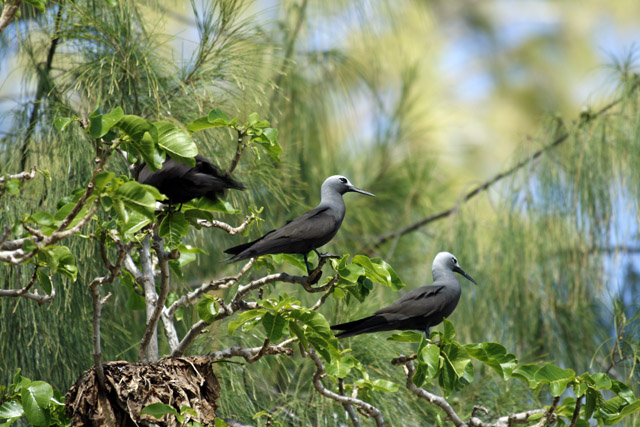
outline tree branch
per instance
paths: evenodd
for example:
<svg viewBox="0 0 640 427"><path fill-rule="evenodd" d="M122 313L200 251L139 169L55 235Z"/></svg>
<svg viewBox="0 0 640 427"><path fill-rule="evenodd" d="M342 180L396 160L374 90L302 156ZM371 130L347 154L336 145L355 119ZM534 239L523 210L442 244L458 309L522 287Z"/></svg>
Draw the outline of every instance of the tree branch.
<svg viewBox="0 0 640 427"><path fill-rule="evenodd" d="M141 343L139 353L139 360L143 361L154 361L158 359L157 346L157 338L155 341L155 353L149 346L153 336L157 337L157 325L163 311L169 291L169 284L170 278L169 263L170 255L164 251L163 242L158 234L154 231L153 238L153 247L156 253L160 270L160 295L155 295L155 283L153 279L153 272L151 272L151 276L148 281L154 284L153 289L153 296L147 300L147 295L151 296L151 292L145 291L145 299L147 302L147 321L146 328ZM147 238L147 246L142 249L145 251L149 250ZM151 310L148 309L151 304Z"/></svg>
<svg viewBox="0 0 640 427"><path fill-rule="evenodd" d="M37 273L38 267L36 264L34 271L30 280L28 284L24 287L20 289L14 289L8 290L0 289L0 297L21 297L32 300L36 301L40 306L51 301L55 298L56 291L52 284L52 290L50 295L40 295L36 293L32 293L28 292L30 288L34 285L37 278Z"/></svg>
<svg viewBox="0 0 640 427"><path fill-rule="evenodd" d="M580 411L582 403L582 396L581 396L577 398L576 405L573 415L571 420L570 427L575 427L579 418L580 414Z"/></svg>
<svg viewBox="0 0 640 427"><path fill-rule="evenodd" d="M23 0L7 0L3 8L2 13L0 16L0 33L9 25L15 16L19 9L19 7Z"/></svg>
<svg viewBox="0 0 640 427"><path fill-rule="evenodd" d="M226 171L225 170L225 175L228 176L233 172L239 163L242 154L247 145L244 142L244 138L245 134L242 129L237 129L237 135L238 133L236 152L234 157L230 165Z"/></svg>
<svg viewBox="0 0 640 427"><path fill-rule="evenodd" d="M481 193L503 179L512 175L518 171L536 160L548 151L558 146L567 140L570 135L568 132L564 132L554 139L552 142L538 150L528 157L519 162L514 166L498 174L469 191L460 201L453 206L440 212L431 215L400 229L381 236L370 246L371 250L375 250L388 241L417 230L430 223L450 216L458 210L459 205L468 201ZM637 84L634 84L626 95L619 98L613 101L594 113L587 115L581 115L578 123L581 125L589 122L601 116L616 105L620 103L637 89Z"/></svg>
<svg viewBox="0 0 640 427"><path fill-rule="evenodd" d="M203 220L202 219L198 220L198 225L207 228L218 228L223 230L227 232L228 234L233 235L240 233L246 229L251 223L258 218L253 214L246 217L243 223L236 227L235 228L228 224L224 222L215 220L211 221Z"/></svg>
<svg viewBox="0 0 640 427"><path fill-rule="evenodd" d="M315 363L316 369L313 379L314 386L319 393L344 405L346 404L356 406L362 409L367 415L372 417L376 423L376 426L380 427L385 425L385 423L381 413L377 408L370 404L359 399L345 396L335 393L324 387L322 383L322 377L325 376L325 368L320 358L312 347L307 353Z"/></svg>
<svg viewBox="0 0 640 427"><path fill-rule="evenodd" d="M351 420L354 427L362 427L358 416L351 403L342 403L343 406L348 415ZM338 386L340 395L345 396L344 383L344 378L338 378Z"/></svg>
<svg viewBox="0 0 640 427"><path fill-rule="evenodd" d="M0 176L0 185L4 185L6 180L10 180L15 179L26 181L31 180L36 177L36 167L34 166L31 171L27 171L21 172L17 174L11 174L4 176ZM4 6L7 7L8 3Z"/></svg>

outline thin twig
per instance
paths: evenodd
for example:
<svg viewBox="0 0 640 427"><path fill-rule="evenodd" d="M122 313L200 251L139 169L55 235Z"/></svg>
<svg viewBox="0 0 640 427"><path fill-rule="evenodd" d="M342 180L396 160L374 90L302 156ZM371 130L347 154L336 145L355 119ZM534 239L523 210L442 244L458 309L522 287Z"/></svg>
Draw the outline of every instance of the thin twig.
<svg viewBox="0 0 640 427"><path fill-rule="evenodd" d="M343 406L348 415L351 420L354 427L362 427L358 416L351 403L342 403ZM345 396L344 382L344 378L338 378L338 386L340 395Z"/></svg>
<svg viewBox="0 0 640 427"><path fill-rule="evenodd" d="M216 220L208 221L202 219L198 220L198 225L207 228L218 228L223 230L227 232L228 234L233 235L240 233L246 229L253 221L258 218L254 215L250 215L245 218L244 222L237 227L233 227L230 225L224 222Z"/></svg>
<svg viewBox="0 0 640 427"><path fill-rule="evenodd" d="M372 251L376 249L388 241L417 230L430 223L450 216L458 210L460 204L468 201L503 179L512 175L518 171L536 160L548 151L558 146L567 140L570 134L566 132L555 138L552 142L538 150L528 157L519 162L514 166L504 171L499 173L490 179L477 186L467 193L464 196L460 201L450 208L424 218L398 230L380 236L370 247ZM611 102L596 112L586 117L583 116L580 123L587 123L600 116L621 102L635 90L637 85L634 85L626 95Z"/></svg>
<svg viewBox="0 0 640 427"><path fill-rule="evenodd" d="M11 174L4 176L0 176L0 185L3 185L5 182L5 177L7 181L8 180L16 179L25 181L32 180L36 175L36 168L35 166L29 171L21 172L17 174Z"/></svg>
<svg viewBox="0 0 640 427"><path fill-rule="evenodd" d="M233 172L239 163L243 152L247 145L244 141L245 133L243 129L237 129L237 143L236 152L232 161L230 165L226 171L225 170L225 175L228 176Z"/></svg>
<svg viewBox="0 0 640 427"><path fill-rule="evenodd" d="M406 384L407 388L419 397L443 409L451 421L457 427L467 426L461 419L448 402L442 397L431 393L413 384L412 379L416 371L412 360L410 360L403 364L403 366L407 379Z"/></svg>
<svg viewBox="0 0 640 427"><path fill-rule="evenodd" d="M582 403L582 396L581 396L577 398L576 405L571 421L570 427L575 427L579 418L580 414L580 411Z"/></svg>
<svg viewBox="0 0 640 427"><path fill-rule="evenodd" d="M365 414L373 418L378 427L386 425L379 409L372 405L359 399L338 394L324 387L322 379L325 375L325 368L320 358L312 347L307 353L315 363L316 367L316 372L314 373L313 380L314 386L319 393L342 404L348 404L353 405L363 410Z"/></svg>
<svg viewBox="0 0 640 427"><path fill-rule="evenodd" d="M21 297L32 300L36 301L40 306L51 301L55 298L56 291L52 284L52 290L50 295L40 295L36 293L28 292L31 287L35 284L37 277L37 273L38 267L36 264L34 271L30 280L28 284L24 287L20 289L12 289L10 290L0 289L0 297Z"/></svg>
<svg viewBox="0 0 640 427"><path fill-rule="evenodd" d="M100 326L101 322L101 314L102 308L107 299L111 296L111 293L107 294L102 300L100 297L100 292L99 287L101 284L103 278L98 278L91 281L90 288L92 293L93 305L93 354L95 370L98 378L98 383L101 390L106 390L105 385L106 381L102 363L101 340Z"/></svg>

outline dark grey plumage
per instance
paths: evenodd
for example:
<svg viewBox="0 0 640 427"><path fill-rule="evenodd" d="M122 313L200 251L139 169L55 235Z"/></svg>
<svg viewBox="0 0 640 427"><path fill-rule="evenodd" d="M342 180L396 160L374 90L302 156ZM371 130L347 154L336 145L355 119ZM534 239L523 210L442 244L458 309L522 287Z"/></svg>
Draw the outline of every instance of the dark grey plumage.
<svg viewBox="0 0 640 427"><path fill-rule="evenodd" d="M225 253L233 255L222 261L229 261L233 262L268 254L291 253L304 254L306 263L308 253L328 243L335 235L339 229L344 218L346 208L342 196L345 192L354 192L374 196L370 193L359 189L354 186L343 176L335 175L326 179L321 188L321 202L317 207L290 221L280 228L269 232L257 240L227 249Z"/></svg>
<svg viewBox="0 0 640 427"><path fill-rule="evenodd" d="M401 297L393 303L375 312L373 316L350 322L332 326L331 330L340 330L336 337L343 338L366 333L394 330L416 330L425 331L428 338L430 327L440 323L453 312L457 305L461 294L461 286L454 272L459 273L475 284L475 280L468 275L461 269L455 256L447 252L441 252L436 255L432 266L433 284L414 289Z"/></svg>
<svg viewBox="0 0 640 427"><path fill-rule="evenodd" d="M162 193L168 197L168 203L173 204L185 203L195 198L205 197L213 201L222 196L227 188L242 190L246 189L243 184L226 175L208 159L198 154L195 158L195 167L168 157L159 171L153 172L144 163L137 168L137 179L140 183L154 186Z"/></svg>

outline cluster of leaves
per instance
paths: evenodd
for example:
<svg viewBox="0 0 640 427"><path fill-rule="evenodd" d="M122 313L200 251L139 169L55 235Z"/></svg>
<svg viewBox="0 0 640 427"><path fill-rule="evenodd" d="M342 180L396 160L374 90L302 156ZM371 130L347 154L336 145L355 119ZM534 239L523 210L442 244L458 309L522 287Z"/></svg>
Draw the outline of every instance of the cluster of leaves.
<svg viewBox="0 0 640 427"><path fill-rule="evenodd" d="M70 421L65 412L64 397L48 383L41 381L33 381L20 375L19 369L9 387L0 386L0 426L10 426L24 416L32 426L70 425Z"/></svg>
<svg viewBox="0 0 640 427"><path fill-rule="evenodd" d="M140 413L140 415L149 415L157 419L161 419L167 415L173 415L180 424L181 426L190 427L202 427L202 424L194 420L189 420L189 416L197 417L198 415L196 411L186 405L182 407L180 411L177 411L173 406L158 402L146 406ZM216 418L213 427L227 427L227 423L221 418Z"/></svg>
<svg viewBox="0 0 640 427"><path fill-rule="evenodd" d="M579 425L588 426L588 420L595 418L599 424L614 425L628 415L640 410L640 399L637 399L627 385L610 377L604 373L576 375L572 369L564 369L550 363L544 364L520 364L514 355L510 353L500 344L487 342L463 345L454 340L455 330L451 322L445 319L443 332L433 331L429 341L423 335L409 330L392 336L388 339L394 341L419 343L416 361L416 372L412 380L418 388L436 380L446 395L462 389L473 381L474 375L473 359L491 368L505 381L515 377L526 382L537 395L547 386L552 397L559 397L570 388L573 395L564 399L556 409L555 413L570 420L575 410L577 398L586 397L586 403L581 408ZM565 426L565 422L561 417L557 424ZM605 394L614 395L608 399L605 398Z"/></svg>

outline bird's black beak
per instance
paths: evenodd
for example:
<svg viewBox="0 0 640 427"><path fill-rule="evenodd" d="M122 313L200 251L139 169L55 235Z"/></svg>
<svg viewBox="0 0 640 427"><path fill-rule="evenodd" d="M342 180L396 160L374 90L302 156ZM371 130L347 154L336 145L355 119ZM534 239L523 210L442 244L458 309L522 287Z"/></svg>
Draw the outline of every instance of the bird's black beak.
<svg viewBox="0 0 640 427"><path fill-rule="evenodd" d="M466 273L458 266L456 265L452 270L460 274L469 280L476 285L477 285L476 281L470 276Z"/></svg>
<svg viewBox="0 0 640 427"><path fill-rule="evenodd" d="M376 197L375 195L369 192L359 189L356 187L352 185L351 184L348 188L348 191L353 192L355 192L363 194L374 197Z"/></svg>

